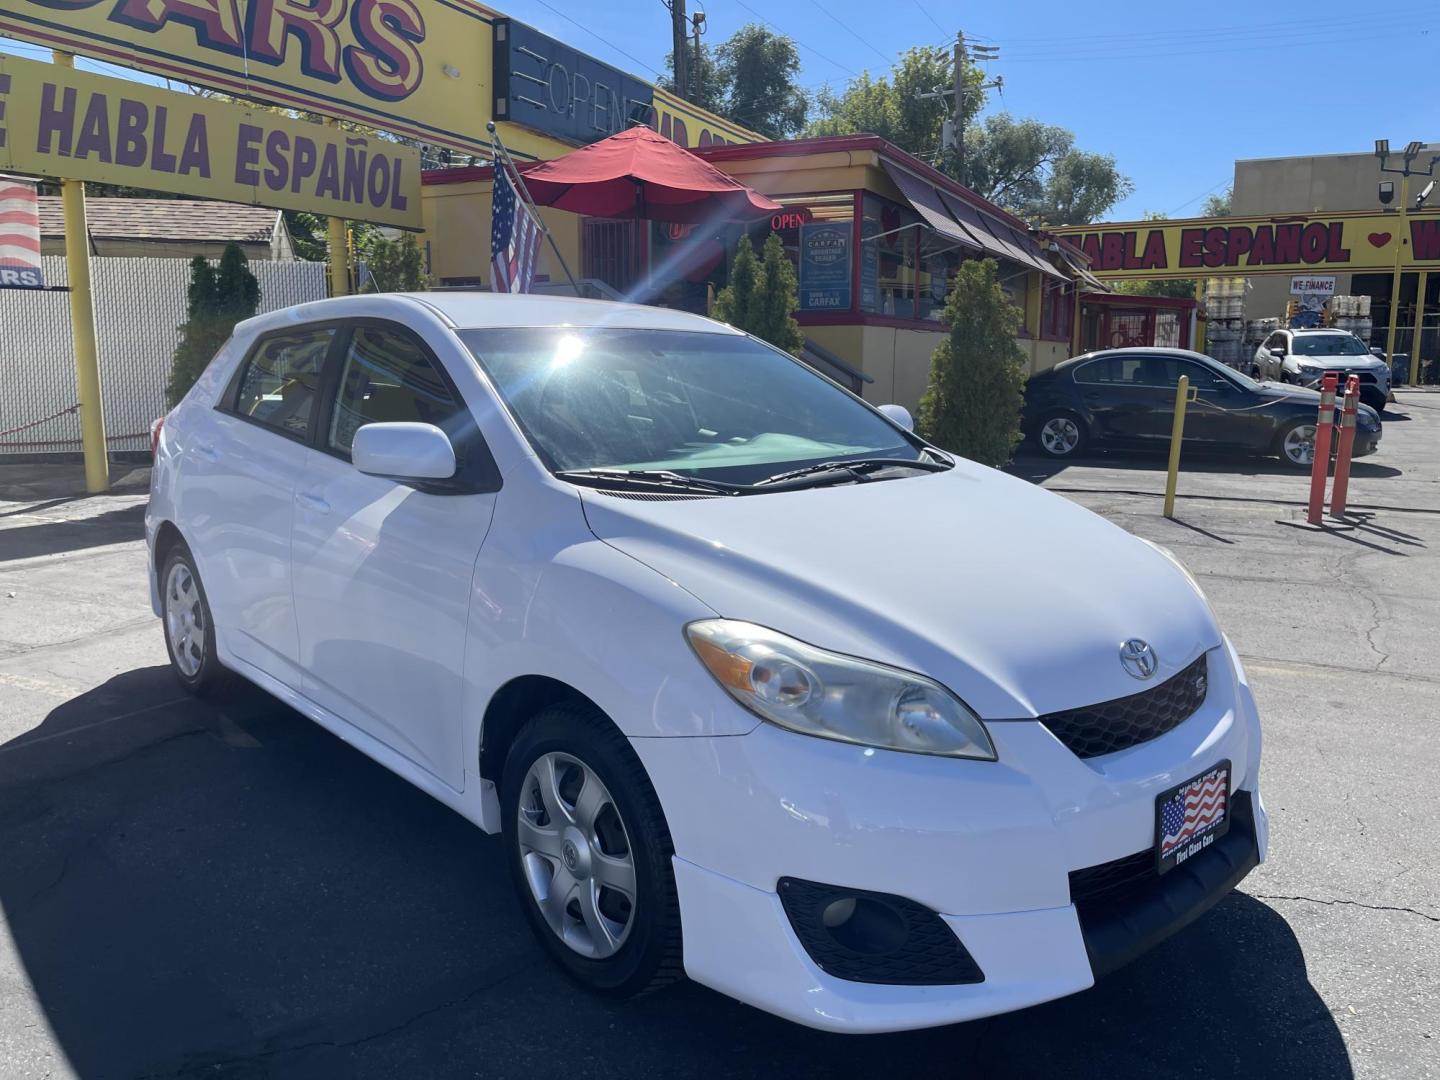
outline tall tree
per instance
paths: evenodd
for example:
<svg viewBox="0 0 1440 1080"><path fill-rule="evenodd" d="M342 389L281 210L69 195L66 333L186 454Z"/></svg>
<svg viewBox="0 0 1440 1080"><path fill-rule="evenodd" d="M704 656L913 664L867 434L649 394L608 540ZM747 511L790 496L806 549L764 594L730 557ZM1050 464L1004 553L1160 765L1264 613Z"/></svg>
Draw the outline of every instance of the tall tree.
<svg viewBox="0 0 1440 1080"><path fill-rule="evenodd" d="M1113 157L1076 149L1070 130L1031 119L1018 120L1003 112L975 122L986 101L981 70L972 64L966 71L964 154L962 162L942 143L944 125L954 105L951 97L920 98L921 94L949 88L953 82L951 51L928 46L905 52L887 75L875 77L866 72L850 82L841 94L823 90L817 100L820 115L806 128L809 135L833 135L866 132L876 134L929 162L1005 208L1031 220L1054 224L1091 222L1131 192L1133 184L1118 171Z"/></svg>
<svg viewBox="0 0 1440 1080"><path fill-rule="evenodd" d="M397 241L380 237L371 243L366 258L367 280L361 283L361 292L409 292L425 290L429 283L424 271L422 252L413 234L406 232Z"/></svg>
<svg viewBox="0 0 1440 1080"><path fill-rule="evenodd" d="M745 25L713 49L702 44L699 61L700 95L673 86L674 54L666 56L671 76L661 80L661 85L682 94L699 105L775 140L793 137L803 129L810 103L798 80L800 69L799 53L794 41L757 23ZM697 63L694 51L687 53L692 77Z"/></svg>
<svg viewBox="0 0 1440 1080"><path fill-rule="evenodd" d="M786 254L778 234L772 232L764 243L762 256L757 257L748 235L741 237L730 271L729 283L716 297L712 316L797 355L804 344L804 336L792 314L798 305L798 289L795 271Z"/></svg>
<svg viewBox="0 0 1440 1080"><path fill-rule="evenodd" d="M1208 217L1224 217L1232 215L1233 187L1227 187L1223 192L1209 195L1202 205L1201 216Z"/></svg>

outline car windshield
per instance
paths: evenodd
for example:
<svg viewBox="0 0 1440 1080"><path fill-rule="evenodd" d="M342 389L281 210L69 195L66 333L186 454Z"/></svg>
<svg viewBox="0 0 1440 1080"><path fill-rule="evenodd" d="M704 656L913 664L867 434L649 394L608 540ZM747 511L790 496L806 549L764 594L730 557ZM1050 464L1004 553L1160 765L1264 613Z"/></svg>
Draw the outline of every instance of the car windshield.
<svg viewBox="0 0 1440 1080"><path fill-rule="evenodd" d="M1359 339L1348 333L1329 333L1308 335L1298 334L1294 337L1292 350L1295 355L1304 356L1362 356L1369 355L1369 350Z"/></svg>
<svg viewBox="0 0 1440 1080"><path fill-rule="evenodd" d="M787 355L747 337L723 333L636 329L555 327L461 330L460 336L499 391L535 449L553 470L657 470L745 485L784 470L827 461L861 458L919 459L922 448L884 418Z"/></svg>

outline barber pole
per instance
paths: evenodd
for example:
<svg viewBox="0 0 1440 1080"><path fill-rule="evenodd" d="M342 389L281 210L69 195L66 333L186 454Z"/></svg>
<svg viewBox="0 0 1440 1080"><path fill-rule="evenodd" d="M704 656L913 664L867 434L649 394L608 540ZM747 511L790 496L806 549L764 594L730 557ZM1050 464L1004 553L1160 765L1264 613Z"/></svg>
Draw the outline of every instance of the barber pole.
<svg viewBox="0 0 1440 1080"><path fill-rule="evenodd" d="M1345 390L1330 513L1332 517L1344 517L1349 476L1355 432L1359 386L1358 376L1352 374L1348 377Z"/></svg>
<svg viewBox="0 0 1440 1080"><path fill-rule="evenodd" d="M1334 410L1338 377L1335 372L1324 374L1321 390L1321 399L1317 418L1310 495L1307 518L1311 525L1321 524L1334 421Z"/></svg>

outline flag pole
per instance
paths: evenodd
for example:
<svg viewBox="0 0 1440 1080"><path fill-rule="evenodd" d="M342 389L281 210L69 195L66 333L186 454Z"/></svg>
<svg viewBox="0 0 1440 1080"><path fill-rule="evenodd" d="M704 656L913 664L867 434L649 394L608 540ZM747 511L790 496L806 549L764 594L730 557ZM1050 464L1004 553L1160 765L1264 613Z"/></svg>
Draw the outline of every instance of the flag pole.
<svg viewBox="0 0 1440 1080"><path fill-rule="evenodd" d="M495 167L499 168L506 167L514 181L517 193L531 211L546 238L577 297L582 296L581 291L552 234L531 197L520 173L503 142L493 121L488 121L486 127L491 139Z"/></svg>

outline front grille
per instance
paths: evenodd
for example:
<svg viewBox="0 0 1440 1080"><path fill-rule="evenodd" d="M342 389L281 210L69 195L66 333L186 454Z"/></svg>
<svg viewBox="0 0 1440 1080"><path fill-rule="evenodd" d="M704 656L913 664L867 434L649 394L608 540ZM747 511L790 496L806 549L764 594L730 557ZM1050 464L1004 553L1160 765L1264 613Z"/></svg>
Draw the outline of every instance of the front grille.
<svg viewBox="0 0 1440 1080"><path fill-rule="evenodd" d="M1374 384L1377 380L1375 373L1367 370L1353 372L1338 369L1331 371L1327 371L1326 374L1336 374L1342 391L1344 384L1350 374L1356 374L1361 384Z"/></svg>
<svg viewBox="0 0 1440 1080"><path fill-rule="evenodd" d="M1092 758L1119 751L1156 738L1168 732L1190 717L1204 702L1208 684L1208 654L1202 654L1196 661L1164 683L1136 694L1095 705L1044 715L1038 720L1079 758Z"/></svg>
<svg viewBox="0 0 1440 1080"><path fill-rule="evenodd" d="M899 896L834 886L788 877L778 881L778 893L796 935L815 964L828 974L848 981L893 985L952 985L984 982L983 972L947 924L935 912L914 901ZM846 902L851 906L843 921L825 918L827 909Z"/></svg>

